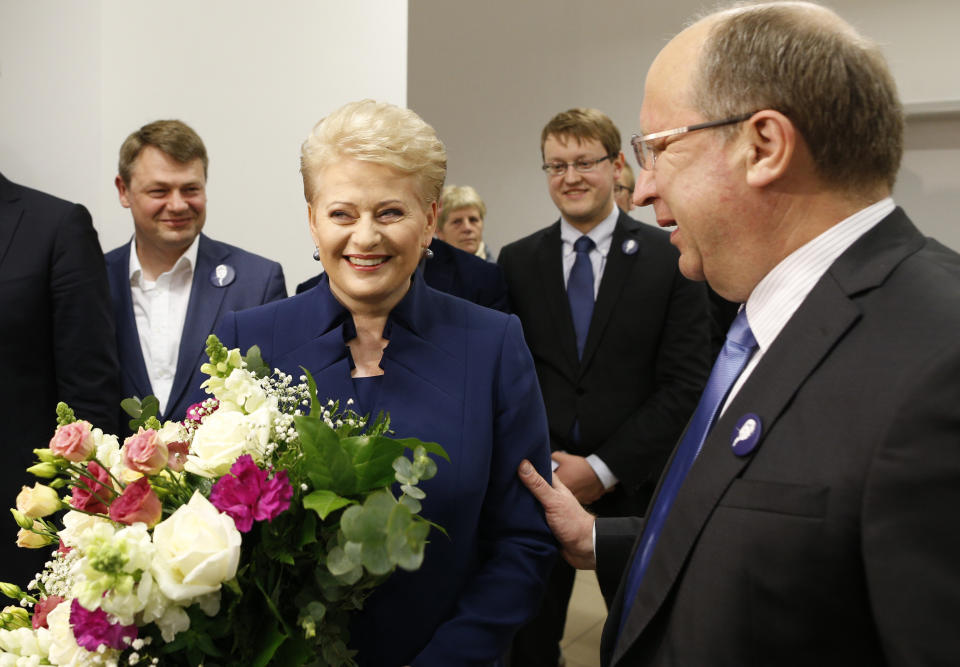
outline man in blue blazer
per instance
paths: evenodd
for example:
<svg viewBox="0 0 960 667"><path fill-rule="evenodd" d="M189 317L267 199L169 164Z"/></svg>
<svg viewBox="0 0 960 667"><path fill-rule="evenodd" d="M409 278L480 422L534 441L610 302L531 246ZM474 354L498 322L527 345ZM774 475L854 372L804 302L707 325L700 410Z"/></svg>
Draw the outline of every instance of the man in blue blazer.
<svg viewBox="0 0 960 667"><path fill-rule="evenodd" d="M79 417L109 432L115 431L119 394L116 352L112 342L114 327L101 248L88 211L84 207L8 181L0 174L0 358L4 359L0 385L0 421L4 461L0 478L1 507L12 507L22 485L31 485L38 480L24 471L35 459L32 449L46 447L56 428L56 404L65 400ZM12 538L15 526L9 516L2 524L3 538L0 542L0 580L23 586L41 569L50 551L18 548Z"/></svg>
<svg viewBox="0 0 960 667"><path fill-rule="evenodd" d="M279 264L200 234L205 221L207 156L202 140L191 128L177 120L151 122L130 135L120 149L119 173L115 180L121 204L132 211L135 231L133 240L105 255L117 328L116 333L123 396L155 395L160 400L160 419L181 420L190 404L203 399L199 369L204 357L205 341L224 314L286 297L283 273Z"/></svg>
<svg viewBox="0 0 960 667"><path fill-rule="evenodd" d="M710 15L680 33L659 54L648 72L640 117L643 134L633 139L641 169L634 200L653 208L661 225L671 226L685 276L707 280L723 298L743 302L700 403L661 480L645 520L587 517L559 484L552 488L523 465L520 473L547 506L547 517L570 562L622 576L602 634L600 663L605 666L684 665L744 666L953 665L960 661L960 533L956 520L960 489L960 255L923 236L890 197L903 150L903 111L882 50L829 10L809 3L781 2L736 7Z"/></svg>
<svg viewBox="0 0 960 667"><path fill-rule="evenodd" d="M426 284L435 289L502 312L510 313L507 287L502 269L497 265L461 250L437 238L432 238L429 248L432 255L421 262L421 268ZM299 294L317 285L320 279L319 274L298 285L295 292Z"/></svg>

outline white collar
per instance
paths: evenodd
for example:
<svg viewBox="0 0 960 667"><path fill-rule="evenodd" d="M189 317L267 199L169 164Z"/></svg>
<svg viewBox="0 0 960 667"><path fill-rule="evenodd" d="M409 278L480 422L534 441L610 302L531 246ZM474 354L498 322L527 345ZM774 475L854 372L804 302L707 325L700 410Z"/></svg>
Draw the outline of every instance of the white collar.
<svg viewBox="0 0 960 667"><path fill-rule="evenodd" d="M179 270L188 270L192 272L196 266L200 234L197 234L192 243L177 260L172 268L168 271L161 275L171 274ZM137 255L136 244L136 238L134 235L130 245L130 258L128 272L128 276L131 283L140 283L142 278L142 266Z"/></svg>

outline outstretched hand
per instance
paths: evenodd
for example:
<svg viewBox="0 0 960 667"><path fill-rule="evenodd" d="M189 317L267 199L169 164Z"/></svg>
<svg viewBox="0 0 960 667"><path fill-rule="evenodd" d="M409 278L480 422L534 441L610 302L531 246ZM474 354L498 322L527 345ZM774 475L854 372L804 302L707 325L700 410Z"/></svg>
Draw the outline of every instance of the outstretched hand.
<svg viewBox="0 0 960 667"><path fill-rule="evenodd" d="M596 569L596 564L593 545L593 532L594 516L585 510L577 499L565 485L554 475L553 487L541 477L529 461L523 460L518 469L518 475L523 483L543 506L548 525L561 546L562 556L574 567L580 569Z"/></svg>

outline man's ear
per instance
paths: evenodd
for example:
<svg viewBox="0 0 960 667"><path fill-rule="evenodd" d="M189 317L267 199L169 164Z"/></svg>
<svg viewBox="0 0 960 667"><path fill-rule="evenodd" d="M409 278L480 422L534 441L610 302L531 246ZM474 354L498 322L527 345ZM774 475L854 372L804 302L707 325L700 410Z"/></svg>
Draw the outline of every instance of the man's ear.
<svg viewBox="0 0 960 667"><path fill-rule="evenodd" d="M115 176L115 185L118 191L119 200L122 206L129 209L131 205L129 198L129 190L120 175Z"/></svg>
<svg viewBox="0 0 960 667"><path fill-rule="evenodd" d="M780 179L787 173L796 154L799 135L793 123L783 114L774 110L761 110L746 121L747 158L746 173L747 183L753 187L764 187Z"/></svg>
<svg viewBox="0 0 960 667"><path fill-rule="evenodd" d="M626 159L623 152L621 150L617 156L612 162L614 169L614 179L615 183L619 183L619 179L623 169L624 164Z"/></svg>

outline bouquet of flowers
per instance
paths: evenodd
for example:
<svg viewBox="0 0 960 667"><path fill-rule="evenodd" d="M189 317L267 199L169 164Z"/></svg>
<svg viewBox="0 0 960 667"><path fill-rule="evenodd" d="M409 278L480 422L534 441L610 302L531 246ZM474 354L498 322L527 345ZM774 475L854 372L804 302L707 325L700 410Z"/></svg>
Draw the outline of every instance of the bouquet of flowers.
<svg viewBox="0 0 960 667"><path fill-rule="evenodd" d="M296 384L291 376L268 369L254 346L245 358L212 336L207 340L206 389L215 397L191 408L185 422L158 423L156 398L125 400L135 434L123 441L77 419L65 403L58 406L58 427L47 449L34 450L39 462L27 470L50 482L22 488L13 514L20 527L17 544L31 549L59 545L41 573L23 590L12 584L0 584L0 592L20 602L0 612L0 665L134 665L138 664L353 665L353 654L347 645L349 617L397 567L412 571L420 566L431 523L419 515L424 494L417 484L438 472L430 453L447 458L439 444L389 438L389 417L365 418L331 400L321 404L309 373ZM51 517L64 508L59 527Z"/></svg>

